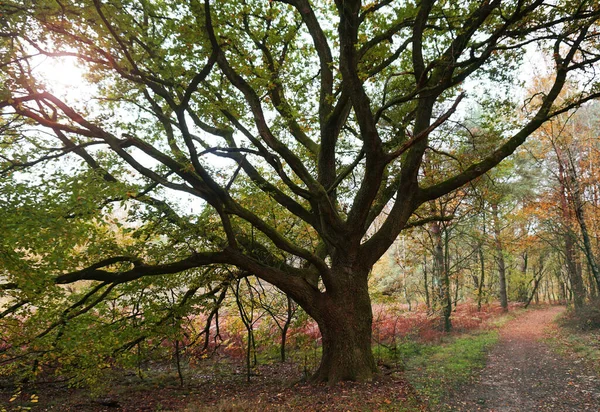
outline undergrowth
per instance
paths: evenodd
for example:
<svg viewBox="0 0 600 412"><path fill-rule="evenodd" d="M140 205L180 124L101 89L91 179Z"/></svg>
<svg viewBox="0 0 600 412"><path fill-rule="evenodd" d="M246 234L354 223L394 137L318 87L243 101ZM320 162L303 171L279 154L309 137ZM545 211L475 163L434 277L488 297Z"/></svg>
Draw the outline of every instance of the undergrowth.
<svg viewBox="0 0 600 412"><path fill-rule="evenodd" d="M169 410L256 410L247 406L256 403L260 410L303 410L310 405L318 407L334 404L345 410L412 412L421 411L426 407L439 412L445 395L460 386L468 383L478 370L484 366L487 349L497 341L498 333L494 330L510 317L499 314L499 308L491 305L480 312L472 305L460 306L453 315L454 332L449 335L437 330L438 322L428 316L426 311L401 312L392 307L377 307L373 330L374 344L373 351L382 375L372 383L361 384L343 383L332 388L322 388L318 385L293 385L300 379L307 379L316 368L321 354L320 342L314 327L291 328L286 364L278 363L279 348L276 336L257 334L257 364L251 368L250 382L247 382L247 369L244 365L244 351L239 349L244 342L243 332L233 329L220 331L224 339L221 348L214 348L213 356L205 357L192 351L185 354L181 367L184 380L182 387L171 359L143 364L136 370L121 369L112 371L120 377L107 382L106 392L99 397L86 390L54 390L48 387L40 395L40 401L51 408L64 402L62 410L80 410L81 405L99 408L104 398L116 401L126 410L131 404L131 395L138 399L136 407L143 404L155 410L165 407ZM2 391L0 387L0 405L2 405ZM514 306L510 313L519 312Z"/></svg>
<svg viewBox="0 0 600 412"><path fill-rule="evenodd" d="M596 307L585 307L577 313L573 310L569 310L559 316L556 322L556 333L552 333L546 340L554 350L563 355L569 355L574 356L587 363L593 365L598 373L600 373L600 315L599 317L600 310Z"/></svg>

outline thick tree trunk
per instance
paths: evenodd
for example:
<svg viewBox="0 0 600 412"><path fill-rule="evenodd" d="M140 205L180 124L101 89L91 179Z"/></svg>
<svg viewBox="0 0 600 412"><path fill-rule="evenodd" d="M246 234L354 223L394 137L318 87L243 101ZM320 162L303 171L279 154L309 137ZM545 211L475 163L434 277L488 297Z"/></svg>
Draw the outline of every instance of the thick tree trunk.
<svg viewBox="0 0 600 412"><path fill-rule="evenodd" d="M324 293L313 316L318 323L322 337L322 356L320 366L311 379L316 382L326 382L333 383L344 380L359 381L370 381L376 373L377 369L371 346L372 328L372 311L366 275L349 277L343 276L344 285L339 284Z"/></svg>

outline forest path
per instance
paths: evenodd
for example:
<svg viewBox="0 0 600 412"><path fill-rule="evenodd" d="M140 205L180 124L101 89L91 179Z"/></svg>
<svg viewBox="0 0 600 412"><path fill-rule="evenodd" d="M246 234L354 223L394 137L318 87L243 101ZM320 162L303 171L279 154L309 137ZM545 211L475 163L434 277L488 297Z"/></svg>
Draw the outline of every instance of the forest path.
<svg viewBox="0 0 600 412"><path fill-rule="evenodd" d="M455 393L446 406L453 411L523 412L534 411L551 411L555 412L580 411L600 411L600 379L589 364L573 356L562 356L553 351L542 339L552 333L553 321L565 308L555 306L543 309L531 310L504 325L500 330L500 339L497 345L490 351L487 363L478 380Z"/></svg>

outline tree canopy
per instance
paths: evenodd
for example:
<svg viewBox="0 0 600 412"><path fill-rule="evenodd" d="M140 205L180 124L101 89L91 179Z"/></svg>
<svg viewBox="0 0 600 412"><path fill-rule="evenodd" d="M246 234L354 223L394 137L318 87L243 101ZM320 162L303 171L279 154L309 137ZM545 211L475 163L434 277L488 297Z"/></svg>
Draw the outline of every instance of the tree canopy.
<svg viewBox="0 0 600 412"><path fill-rule="evenodd" d="M181 304L215 290L229 276L256 276L284 291L318 322L323 338L323 358L315 380L370 379L376 369L370 347L372 318L367 283L369 271L404 228L438 220L426 204L482 176L511 154L545 121L599 96L594 68L598 60L598 4L594 1L374 1L256 1L42 0L5 0L0 6L0 131L0 198L3 229L0 291L10 302L2 317L45 312L44 321L30 324L29 337L57 336L72 319L102 308L102 302L117 295L124 306L133 289L175 287L181 292ZM529 49L550 57L553 81L524 98L515 91L523 57ZM76 61L90 85L64 96L43 78L43 66ZM501 109L513 116L504 125L489 121L486 133L464 133L465 104L478 104L479 119L494 119ZM569 99L557 99L567 83L578 85ZM87 281L76 294L61 286ZM456 138L464 143L459 151L451 150ZM488 89L489 96L474 95Z"/></svg>

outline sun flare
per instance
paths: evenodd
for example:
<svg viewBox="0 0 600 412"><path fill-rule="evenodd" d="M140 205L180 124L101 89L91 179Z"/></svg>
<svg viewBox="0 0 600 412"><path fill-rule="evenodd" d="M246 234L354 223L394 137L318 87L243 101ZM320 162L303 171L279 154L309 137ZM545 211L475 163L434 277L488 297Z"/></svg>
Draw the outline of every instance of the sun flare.
<svg viewBox="0 0 600 412"><path fill-rule="evenodd" d="M46 58L39 63L35 69L36 76L44 85L46 90L54 94L59 97L64 97L81 96L82 94L91 90L92 86L85 78L83 69L74 58L60 57L62 58Z"/></svg>

